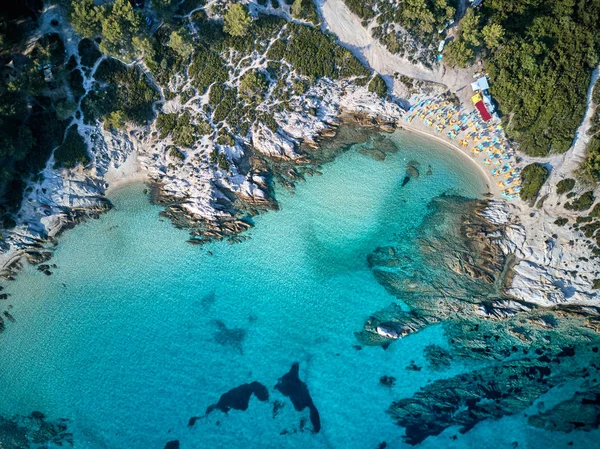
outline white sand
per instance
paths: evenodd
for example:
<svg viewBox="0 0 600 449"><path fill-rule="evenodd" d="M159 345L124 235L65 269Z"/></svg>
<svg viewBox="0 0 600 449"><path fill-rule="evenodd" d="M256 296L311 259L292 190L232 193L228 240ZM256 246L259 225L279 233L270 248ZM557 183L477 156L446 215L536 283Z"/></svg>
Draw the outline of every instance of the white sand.
<svg viewBox="0 0 600 449"><path fill-rule="evenodd" d="M112 164L104 175L104 179L108 184L106 191L107 196L110 192L129 184L148 181L150 179L146 170L141 167L138 161L138 155L137 151L133 151L128 156L124 163L117 167Z"/></svg>

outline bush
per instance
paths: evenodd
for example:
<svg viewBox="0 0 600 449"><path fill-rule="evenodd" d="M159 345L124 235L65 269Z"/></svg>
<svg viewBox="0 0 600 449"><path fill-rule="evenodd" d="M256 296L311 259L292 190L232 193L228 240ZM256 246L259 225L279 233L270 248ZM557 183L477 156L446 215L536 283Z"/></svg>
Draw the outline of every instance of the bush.
<svg viewBox="0 0 600 449"><path fill-rule="evenodd" d="M387 95L388 89L387 85L384 79L379 74L375 74L369 83L368 88L369 92L372 92L383 98Z"/></svg>
<svg viewBox="0 0 600 449"><path fill-rule="evenodd" d="M590 213L590 216L596 218L600 218L600 203L599 203L597 204L596 204Z"/></svg>
<svg viewBox="0 0 600 449"><path fill-rule="evenodd" d="M280 39L276 39L271 45L267 53L267 58L274 61L281 61L284 57L286 50L286 46L287 48L286 42Z"/></svg>
<svg viewBox="0 0 600 449"><path fill-rule="evenodd" d="M86 165L91 161L87 151L87 147L84 140L81 136L78 131L77 125L72 125L68 130L65 139L60 147L58 147L54 153L55 161L55 168L63 167L66 168L73 168L79 164Z"/></svg>
<svg viewBox="0 0 600 449"><path fill-rule="evenodd" d="M162 139L166 138L176 128L177 122L177 118L178 114L170 114L162 113L158 115L158 116L155 122L156 127L159 133L159 137Z"/></svg>
<svg viewBox="0 0 600 449"><path fill-rule="evenodd" d="M254 70L246 73L240 81L239 92L242 96L248 99L261 101L264 95L264 92L268 89L269 85L264 74Z"/></svg>
<svg viewBox="0 0 600 449"><path fill-rule="evenodd" d="M289 61L300 74L310 77L317 78L327 77L333 79L352 76L362 76L368 72L350 52L338 46L335 42L333 37L324 34L318 30L303 25L289 24L293 36L288 43L284 57Z"/></svg>
<svg viewBox="0 0 600 449"><path fill-rule="evenodd" d="M79 69L75 69L65 75L66 77L76 102L87 92L83 86L83 81L84 81L82 73Z"/></svg>
<svg viewBox="0 0 600 449"><path fill-rule="evenodd" d="M228 71L222 58L216 53L200 45L197 46L193 61L189 68L189 74L192 79L193 86L198 90L200 94L204 94L209 86L213 83L223 83L228 80Z"/></svg>
<svg viewBox="0 0 600 449"><path fill-rule="evenodd" d="M546 181L549 175L549 172L547 168L540 164L535 163L527 166L522 170L521 176L522 184L520 194L521 199L532 203L534 202L541 188Z"/></svg>
<svg viewBox="0 0 600 449"><path fill-rule="evenodd" d="M93 67L94 63L101 57L101 53L98 48L96 43L90 39L84 38L79 42L78 47L78 52L80 56L82 65L88 67Z"/></svg>
<svg viewBox="0 0 600 449"><path fill-rule="evenodd" d="M583 194L578 198L570 203L566 203L564 207L570 210L580 211L584 211L590 209L594 202L595 198L593 191L588 191Z"/></svg>
<svg viewBox="0 0 600 449"><path fill-rule="evenodd" d="M239 3L235 3L229 7L224 17L224 23L223 30L232 36L240 37L245 36L247 32L252 20L248 12L248 8L244 5Z"/></svg>
<svg viewBox="0 0 600 449"><path fill-rule="evenodd" d="M319 23L318 17L313 0L294 0L291 9L291 14L293 18L305 20L316 25Z"/></svg>
<svg viewBox="0 0 600 449"><path fill-rule="evenodd" d="M519 2L512 0L496 0L483 2L483 15L488 22L502 25L504 32L503 42L499 47L485 54L485 65L491 79L491 93L498 102L500 113L510 117L511 126L506 128L507 135L520 143L520 149L530 155L544 156L551 152L564 152L569 148L585 113L585 100L592 70L597 63L600 50L600 35L597 31L600 24L600 10L596 1L586 0L575 2L566 2L562 0L546 0L540 3L530 0Z"/></svg>
<svg viewBox="0 0 600 449"><path fill-rule="evenodd" d="M575 180L571 178L567 178L558 182L556 186L558 195L561 195L565 193L569 192L574 188L575 184Z"/></svg>
<svg viewBox="0 0 600 449"><path fill-rule="evenodd" d="M153 102L160 98L158 93L148 82L144 74L137 67L129 67L112 58L108 58L101 63L96 72L96 80L109 84L85 96L83 108L86 118L90 120L95 118L103 119L112 112L118 111L122 113L124 121L130 121L141 126L154 118Z"/></svg>
<svg viewBox="0 0 600 449"><path fill-rule="evenodd" d="M171 146L169 147L169 151L168 153L171 158L177 160L182 161L185 159L185 155L176 147L175 146Z"/></svg>

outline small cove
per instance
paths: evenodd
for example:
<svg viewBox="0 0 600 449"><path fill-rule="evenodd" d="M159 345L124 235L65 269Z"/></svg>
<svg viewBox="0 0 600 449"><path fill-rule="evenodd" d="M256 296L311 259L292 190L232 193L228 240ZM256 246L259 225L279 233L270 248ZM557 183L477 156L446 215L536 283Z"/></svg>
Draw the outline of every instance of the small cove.
<svg viewBox="0 0 600 449"><path fill-rule="evenodd" d="M448 192L479 199L486 184L462 155L418 135L397 132L392 136L399 150L378 162L351 149L323 167L322 174L297 185L296 191L276 190L281 210L258 216L247 240L235 245L219 242L200 247L185 244L188 235L157 215L161 208L149 204L143 185L133 184L111 193L114 209L97 220L87 221L62 236L52 261L57 267L50 278L28 266L8 288L15 320L0 337L0 392L0 415L27 414L34 410L70 420L77 448L162 448L169 440L181 440L181 448L210 447L318 447L373 448L385 440L389 447L404 447L402 432L384 412L393 400L409 396L432 380L471 370L476 362L455 361L449 370L438 372L427 368L422 349L429 344L448 345L441 325L393 343L386 351L379 347L359 347L353 333L361 329L366 316L396 300L374 278L365 260L372 251L399 237L409 240L423 219L431 199ZM513 416L496 422L485 422L454 442L454 429L422 442L422 447L487 447L475 443L502 428L511 428L528 448L550 436L546 431L519 428L523 420ZM296 412L290 400L273 388L295 363L320 415L321 432L312 433L308 409ZM204 418L205 410L230 389L256 381L268 388L269 401L250 398L247 411L231 410L227 415L217 409ZM407 163L418 160L422 174L401 187ZM393 388L382 386L378 380L385 374L397 377ZM507 432L500 440L508 444L515 439ZM201 416L192 428L187 425L192 416ZM412 360L422 371L406 370Z"/></svg>

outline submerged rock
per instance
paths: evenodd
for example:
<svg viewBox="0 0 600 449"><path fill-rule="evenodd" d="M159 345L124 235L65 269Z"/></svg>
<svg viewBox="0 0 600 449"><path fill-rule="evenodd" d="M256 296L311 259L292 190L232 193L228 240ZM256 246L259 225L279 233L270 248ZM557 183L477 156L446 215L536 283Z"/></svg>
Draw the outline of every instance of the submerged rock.
<svg viewBox="0 0 600 449"><path fill-rule="evenodd" d="M175 440L173 441L167 442L165 446L165 449L179 449L180 447L180 445L179 440Z"/></svg>
<svg viewBox="0 0 600 449"><path fill-rule="evenodd" d="M213 322L217 328L214 337L214 341L223 346L230 346L240 351L241 354L243 354L243 349L242 345L244 340L246 336L246 330L242 328L228 328L225 323L220 320L214 320Z"/></svg>
<svg viewBox="0 0 600 449"><path fill-rule="evenodd" d="M248 384L244 384L230 390L222 395L217 403L209 406L206 410L205 415L209 414L216 409L217 409L227 414L232 409L246 411L248 407L251 396L254 395L259 401L264 402L269 400L269 394L267 388L259 382L254 381ZM188 425L193 426L196 420L196 419L189 421Z"/></svg>
<svg viewBox="0 0 600 449"><path fill-rule="evenodd" d="M569 432L577 430L591 431L600 427L600 386L596 384L591 386L589 382L583 387L586 391L578 391L569 399L559 403L550 409L537 415L529 416L528 423L533 426L553 431Z"/></svg>
<svg viewBox="0 0 600 449"><path fill-rule="evenodd" d="M428 361L430 365L433 370L441 370L449 368L452 360L452 356L450 352L438 345L433 344L425 347L424 352L425 357Z"/></svg>
<svg viewBox="0 0 600 449"><path fill-rule="evenodd" d="M522 360L504 362L498 365L463 374L447 379L438 380L426 386L411 397L393 402L388 411L397 424L405 428L405 440L408 444L417 445L430 436L438 435L451 426L459 426L461 434L467 432L479 422L490 418L495 419L525 410L538 397L582 369L581 364L552 369L544 363L529 357Z"/></svg>
<svg viewBox="0 0 600 449"><path fill-rule="evenodd" d="M314 433L318 433L321 429L320 416L318 411L313 402L306 384L299 379L299 363L294 363L288 373L281 377L275 387L275 389L281 392L284 396L289 397L296 410L301 411L308 407L310 414L310 418Z"/></svg>
<svg viewBox="0 0 600 449"><path fill-rule="evenodd" d="M48 447L49 443L54 445L51 447L60 446L73 446L72 434L68 430L68 421L63 419L52 421L47 420L42 412L34 412L29 416L18 416L7 418L0 416L0 447L3 449L31 449L43 447Z"/></svg>
<svg viewBox="0 0 600 449"><path fill-rule="evenodd" d="M383 376L381 377L380 378L380 384L384 385L385 386L390 387L394 386L395 382L396 382L396 378L392 376Z"/></svg>

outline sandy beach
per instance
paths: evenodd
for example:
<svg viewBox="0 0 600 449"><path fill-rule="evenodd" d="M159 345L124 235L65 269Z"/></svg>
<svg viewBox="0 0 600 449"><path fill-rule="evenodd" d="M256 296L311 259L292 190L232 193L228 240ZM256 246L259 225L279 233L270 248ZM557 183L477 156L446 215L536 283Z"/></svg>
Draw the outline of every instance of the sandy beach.
<svg viewBox="0 0 600 449"><path fill-rule="evenodd" d="M132 151L128 156L124 163L117 167L111 165L106 173L105 172L104 178L108 185L106 192L107 195L116 190L130 184L145 182L150 179L147 172L139 164L137 151Z"/></svg>

